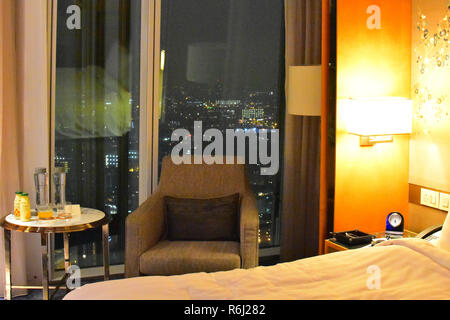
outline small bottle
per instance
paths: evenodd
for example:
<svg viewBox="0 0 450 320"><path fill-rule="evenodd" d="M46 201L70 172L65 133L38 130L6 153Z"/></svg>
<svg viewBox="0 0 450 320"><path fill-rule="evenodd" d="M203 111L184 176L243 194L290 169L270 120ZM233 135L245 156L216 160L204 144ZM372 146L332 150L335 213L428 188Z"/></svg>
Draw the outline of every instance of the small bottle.
<svg viewBox="0 0 450 320"><path fill-rule="evenodd" d="M22 193L21 191L15 193L14 208L14 215L16 220L20 220L20 208Z"/></svg>
<svg viewBox="0 0 450 320"><path fill-rule="evenodd" d="M22 222L26 222L31 220L31 210L30 206L29 195L26 193L22 193L22 197L20 205L20 219Z"/></svg>

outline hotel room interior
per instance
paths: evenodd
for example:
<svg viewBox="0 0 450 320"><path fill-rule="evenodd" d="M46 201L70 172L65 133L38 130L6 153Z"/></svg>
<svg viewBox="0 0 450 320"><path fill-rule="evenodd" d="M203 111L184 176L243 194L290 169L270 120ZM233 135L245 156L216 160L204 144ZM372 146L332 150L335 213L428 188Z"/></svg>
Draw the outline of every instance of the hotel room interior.
<svg viewBox="0 0 450 320"><path fill-rule="evenodd" d="M442 0L0 0L0 300L347 300L450 299L450 49L450 1Z"/></svg>

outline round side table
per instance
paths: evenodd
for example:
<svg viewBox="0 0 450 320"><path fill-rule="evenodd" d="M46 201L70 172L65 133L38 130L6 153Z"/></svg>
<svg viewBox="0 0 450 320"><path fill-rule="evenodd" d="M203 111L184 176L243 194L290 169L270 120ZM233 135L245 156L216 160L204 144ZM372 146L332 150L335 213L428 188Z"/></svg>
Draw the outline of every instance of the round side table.
<svg viewBox="0 0 450 320"><path fill-rule="evenodd" d="M109 224L111 217L107 214L98 210L86 208L82 208L81 215L66 219L40 220L35 216L28 222L24 222L15 219L14 214L8 215L0 220L0 227L4 228L5 264L5 299L9 301L12 297L12 289L43 289L43 300L49 300L49 274L48 270L49 250L49 239L51 234L55 234L62 233L64 241L64 251L65 269L66 273L62 280L63 282L68 276L67 271L70 266L69 247L69 234L75 232L79 232L91 229L102 227L104 275L105 281L109 279ZM42 281L42 287L30 286L16 286L12 285L11 268L11 231L30 233L39 233L41 236L42 260L42 268L43 272ZM60 285L55 288L58 290Z"/></svg>

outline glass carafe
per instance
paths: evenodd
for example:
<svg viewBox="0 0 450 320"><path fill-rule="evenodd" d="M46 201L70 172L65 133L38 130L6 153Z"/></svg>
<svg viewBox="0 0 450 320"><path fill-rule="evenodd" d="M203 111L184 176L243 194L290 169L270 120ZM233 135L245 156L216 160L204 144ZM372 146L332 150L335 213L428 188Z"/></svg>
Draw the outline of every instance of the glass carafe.
<svg viewBox="0 0 450 320"><path fill-rule="evenodd" d="M54 185L53 200L56 210L56 219L67 219L71 217L70 212L66 212L66 173L64 168L60 167L56 167L53 174L53 183Z"/></svg>
<svg viewBox="0 0 450 320"><path fill-rule="evenodd" d="M37 215L39 220L43 220L52 219L53 215L53 212L49 202L49 179L48 174L46 168L36 168L35 171L34 177L36 196L36 207Z"/></svg>
<svg viewBox="0 0 450 320"><path fill-rule="evenodd" d="M35 171L34 177L36 196L36 207L49 205L49 183L47 169L45 168L36 168Z"/></svg>
<svg viewBox="0 0 450 320"><path fill-rule="evenodd" d="M56 167L53 174L54 191L53 194L53 202L56 206L60 205L64 206L66 203L66 173L64 168L60 167Z"/></svg>

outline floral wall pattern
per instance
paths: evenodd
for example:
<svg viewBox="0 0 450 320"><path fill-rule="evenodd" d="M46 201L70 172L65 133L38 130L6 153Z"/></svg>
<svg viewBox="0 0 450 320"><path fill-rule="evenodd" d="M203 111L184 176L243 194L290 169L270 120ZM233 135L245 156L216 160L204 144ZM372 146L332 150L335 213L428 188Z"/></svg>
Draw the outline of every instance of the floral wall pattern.
<svg viewBox="0 0 450 320"><path fill-rule="evenodd" d="M429 17L427 12L419 7L419 12L417 12L418 20L416 24L418 32L415 33L416 41L419 36L418 45L414 48L415 62L412 67L416 69L413 86L414 90L413 97L416 103L415 115L416 119L422 120L425 125L443 121L449 118L448 97L449 92L441 90L443 85L448 89L445 83L436 83L446 79L446 75L450 70L449 36L450 32L449 28L450 24L450 0L443 11L442 19L438 20ZM425 133L428 133L429 128L425 128Z"/></svg>
<svg viewBox="0 0 450 320"><path fill-rule="evenodd" d="M450 53L449 42L450 32L449 28L450 22L450 0L413 0L412 12L413 16L412 35L412 89L411 96L414 101L414 114L413 133L411 137L410 154L410 183L429 187L450 192Z"/></svg>

